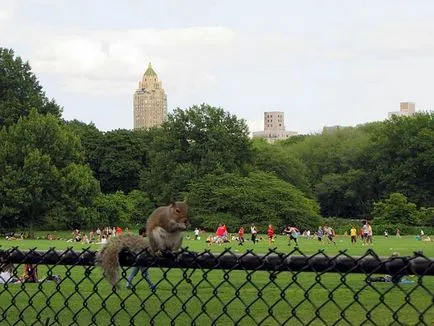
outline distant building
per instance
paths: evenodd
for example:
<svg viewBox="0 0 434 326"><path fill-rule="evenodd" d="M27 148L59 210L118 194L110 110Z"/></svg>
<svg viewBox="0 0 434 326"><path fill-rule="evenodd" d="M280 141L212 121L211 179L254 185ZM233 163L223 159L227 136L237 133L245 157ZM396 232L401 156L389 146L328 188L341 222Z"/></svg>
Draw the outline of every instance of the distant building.
<svg viewBox="0 0 434 326"><path fill-rule="evenodd" d="M147 69L145 72L141 81L139 81L139 86L134 95L133 105L134 111L134 129L146 129L160 126L167 118L167 97L162 87L162 83L158 79L157 75L153 69L150 62Z"/></svg>
<svg viewBox="0 0 434 326"><path fill-rule="evenodd" d="M398 116L410 116L416 113L415 108L415 103L411 102L401 102L400 105L400 111L396 111L390 112L388 114L388 118L390 118L395 115Z"/></svg>
<svg viewBox="0 0 434 326"><path fill-rule="evenodd" d="M286 131L284 123L284 112L276 111L269 112L264 112L264 131L253 132L253 138L263 138L267 140L267 141L271 143L277 140L282 140L287 138L293 136L297 135L297 132L290 131Z"/></svg>

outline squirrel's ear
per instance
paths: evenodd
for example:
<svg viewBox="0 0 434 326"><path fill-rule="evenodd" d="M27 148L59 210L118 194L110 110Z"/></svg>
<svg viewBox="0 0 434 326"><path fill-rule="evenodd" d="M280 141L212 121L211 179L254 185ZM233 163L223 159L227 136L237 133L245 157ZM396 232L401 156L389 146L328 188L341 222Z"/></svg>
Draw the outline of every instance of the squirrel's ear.
<svg viewBox="0 0 434 326"><path fill-rule="evenodd" d="M186 194L184 198L184 201L183 202L187 204L188 202L188 194Z"/></svg>

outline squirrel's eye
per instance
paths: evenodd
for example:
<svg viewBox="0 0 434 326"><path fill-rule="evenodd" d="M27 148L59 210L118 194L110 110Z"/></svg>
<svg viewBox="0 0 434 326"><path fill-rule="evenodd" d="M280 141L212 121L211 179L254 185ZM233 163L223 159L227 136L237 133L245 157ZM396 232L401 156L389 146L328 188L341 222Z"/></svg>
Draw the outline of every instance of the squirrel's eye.
<svg viewBox="0 0 434 326"><path fill-rule="evenodd" d="M176 210L177 213L180 213L180 209L178 207Z"/></svg>

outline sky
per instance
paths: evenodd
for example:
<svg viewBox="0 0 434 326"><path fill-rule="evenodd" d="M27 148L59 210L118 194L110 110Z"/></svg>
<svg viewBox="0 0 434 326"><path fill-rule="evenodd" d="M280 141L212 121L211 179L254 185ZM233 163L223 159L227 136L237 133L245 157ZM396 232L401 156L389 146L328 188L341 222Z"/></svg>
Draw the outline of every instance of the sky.
<svg viewBox="0 0 434 326"><path fill-rule="evenodd" d="M0 46L14 49L17 54L29 62L49 98L54 98L63 108L63 117L68 120L76 119L88 123L93 122L100 130L133 129L133 95L150 61L162 82L168 98L168 111L203 103L221 107L247 122L251 131L262 130L264 111L284 111L286 130L302 133L318 133L323 127L336 125L349 126L386 119L389 111L399 110L399 101L416 102L416 110L432 110L434 102L434 0L305 0L301 1L281 0L258 1L254 0L127 0L0 0Z"/></svg>

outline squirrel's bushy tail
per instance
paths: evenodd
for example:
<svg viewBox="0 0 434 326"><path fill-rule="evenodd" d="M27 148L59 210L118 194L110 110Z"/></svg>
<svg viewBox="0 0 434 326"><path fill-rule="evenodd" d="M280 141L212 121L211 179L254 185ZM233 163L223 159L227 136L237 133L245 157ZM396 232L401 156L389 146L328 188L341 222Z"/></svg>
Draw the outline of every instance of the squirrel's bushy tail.
<svg viewBox="0 0 434 326"><path fill-rule="evenodd" d="M149 241L145 238L141 236L137 235L124 235L116 237L110 238L106 245L102 249L97 256L96 260L98 265L102 268L105 276L112 286L115 286L118 280L119 258L119 254L122 250L127 249L133 252L138 253L142 251L150 248Z"/></svg>

